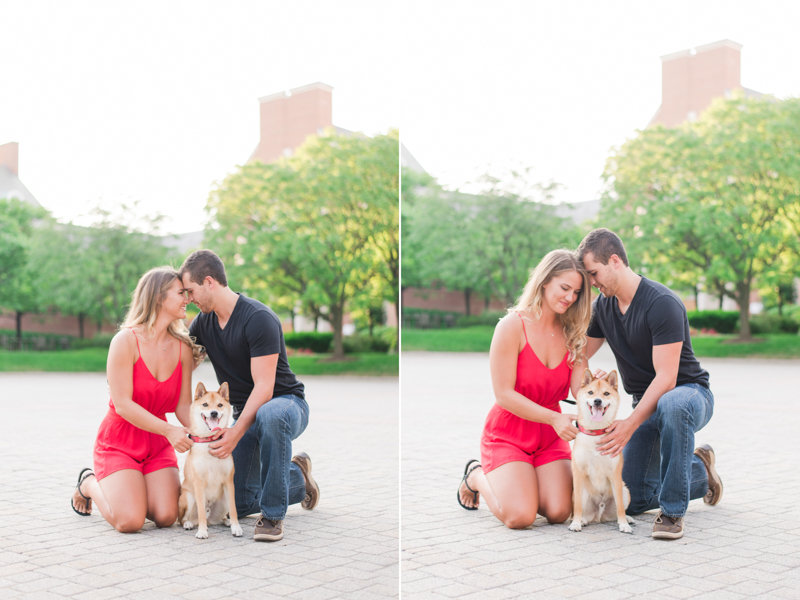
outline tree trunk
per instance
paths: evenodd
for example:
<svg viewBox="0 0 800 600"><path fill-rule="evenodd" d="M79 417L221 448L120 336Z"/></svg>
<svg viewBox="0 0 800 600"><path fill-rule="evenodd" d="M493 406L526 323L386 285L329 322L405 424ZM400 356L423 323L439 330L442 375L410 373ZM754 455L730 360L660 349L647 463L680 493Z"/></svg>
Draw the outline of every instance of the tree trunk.
<svg viewBox="0 0 800 600"><path fill-rule="evenodd" d="M470 288L466 288L464 291L466 314L467 318L471 315L470 306L471 292Z"/></svg>
<svg viewBox="0 0 800 600"><path fill-rule="evenodd" d="M333 343L334 345L333 360L343 360L345 357L343 346L343 321L344 309L342 305L338 307L330 307L331 324L333 328Z"/></svg>
<svg viewBox="0 0 800 600"><path fill-rule="evenodd" d="M316 314L314 317L314 332L318 332L318 324L319 318Z"/></svg>
<svg viewBox="0 0 800 600"><path fill-rule="evenodd" d="M79 339L84 339L84 328L85 314L83 313L79 313L78 317L79 331Z"/></svg>
<svg viewBox="0 0 800 600"><path fill-rule="evenodd" d="M737 301L739 305L740 319L740 339L745 340L752 339L752 336L749 321L749 308L750 286L750 282L737 282L736 285L737 297Z"/></svg>
<svg viewBox="0 0 800 600"><path fill-rule="evenodd" d="M294 332L296 331L295 324L295 319L296 313L294 308L292 308L291 311L291 323L292 331Z"/></svg>
<svg viewBox="0 0 800 600"><path fill-rule="evenodd" d="M16 336L21 350L21 342L22 334L21 320L24 313L20 311L16 311Z"/></svg>
<svg viewBox="0 0 800 600"><path fill-rule="evenodd" d="M491 297L490 295L486 295L485 298L485 310L488 311L489 309Z"/></svg>

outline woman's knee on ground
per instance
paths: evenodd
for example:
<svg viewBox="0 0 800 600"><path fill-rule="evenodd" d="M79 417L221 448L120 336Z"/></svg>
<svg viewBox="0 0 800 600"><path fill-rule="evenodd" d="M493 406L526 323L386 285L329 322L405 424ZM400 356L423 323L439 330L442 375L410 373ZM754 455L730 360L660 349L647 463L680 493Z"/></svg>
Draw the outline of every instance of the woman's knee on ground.
<svg viewBox="0 0 800 600"><path fill-rule="evenodd" d="M145 515L141 515L133 513L116 515L112 524L117 531L121 533L134 533L139 531L143 527L145 519Z"/></svg>
<svg viewBox="0 0 800 600"><path fill-rule="evenodd" d="M151 520L160 528L170 527L177 521L179 513L178 506L172 507L157 507L153 510L151 510Z"/></svg>
<svg viewBox="0 0 800 600"><path fill-rule="evenodd" d="M568 520L572 513L572 507L571 502L568 504L549 506L543 506L540 510L541 513L550 524L559 524Z"/></svg>
<svg viewBox="0 0 800 600"><path fill-rule="evenodd" d="M522 529L531 526L536 518L537 514L536 507L532 509L513 509L503 512L501 519L506 526L511 529Z"/></svg>

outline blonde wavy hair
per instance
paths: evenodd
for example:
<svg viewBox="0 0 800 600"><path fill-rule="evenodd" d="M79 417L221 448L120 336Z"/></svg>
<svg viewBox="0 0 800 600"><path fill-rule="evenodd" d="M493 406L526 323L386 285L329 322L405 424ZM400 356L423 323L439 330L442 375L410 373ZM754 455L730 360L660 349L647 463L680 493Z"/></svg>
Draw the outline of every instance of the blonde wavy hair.
<svg viewBox="0 0 800 600"><path fill-rule="evenodd" d="M548 253L532 272L526 285L515 306L509 309L508 312L530 312L536 322L541 318L542 311L543 289L553 278L565 273L575 271L581 275L583 283L577 299L564 314L558 316L562 326L569 355L569 361L573 366L581 363L582 352L587 343L586 334L591 317L591 286L589 277L576 253L565 249L557 249Z"/></svg>
<svg viewBox="0 0 800 600"><path fill-rule="evenodd" d="M130 308L120 328L140 327L143 333L152 337L154 333L154 328L162 303L166 297L167 293L175 280L180 281L179 272L170 266L164 266L151 269L141 277L133 293ZM168 333L191 349L195 362L199 362L200 357L204 350L201 346L196 345L182 319L176 319L169 324Z"/></svg>

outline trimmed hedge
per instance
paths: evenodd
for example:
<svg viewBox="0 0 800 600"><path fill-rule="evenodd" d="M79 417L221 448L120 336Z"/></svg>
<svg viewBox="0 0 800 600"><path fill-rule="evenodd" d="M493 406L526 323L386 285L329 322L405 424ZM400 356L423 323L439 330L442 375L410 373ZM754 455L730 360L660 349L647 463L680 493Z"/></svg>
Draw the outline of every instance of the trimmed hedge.
<svg viewBox="0 0 800 600"><path fill-rule="evenodd" d="M311 350L314 353L320 354L329 352L333 341L333 334L320 332L292 332L284 334L285 345L290 348Z"/></svg>
<svg viewBox="0 0 800 600"><path fill-rule="evenodd" d="M727 334L736 332L738 329L739 311L728 311L714 310L712 311L693 311L687 312L687 317L690 325L695 328L700 329L712 329L719 333Z"/></svg>
<svg viewBox="0 0 800 600"><path fill-rule="evenodd" d="M800 323L791 317L784 315L762 313L751 317L750 322L751 332L754 334L784 333L797 334L800 330Z"/></svg>
<svg viewBox="0 0 800 600"><path fill-rule="evenodd" d="M78 339L78 338L73 339L71 346L72 349L97 348L103 348L108 349L113 338L117 334L114 333L110 334L103 334L97 335L91 338Z"/></svg>
<svg viewBox="0 0 800 600"><path fill-rule="evenodd" d="M497 324L507 313L506 311L485 311L479 315L463 316L457 320L457 327L462 328L462 327L483 326L490 326L495 327Z"/></svg>

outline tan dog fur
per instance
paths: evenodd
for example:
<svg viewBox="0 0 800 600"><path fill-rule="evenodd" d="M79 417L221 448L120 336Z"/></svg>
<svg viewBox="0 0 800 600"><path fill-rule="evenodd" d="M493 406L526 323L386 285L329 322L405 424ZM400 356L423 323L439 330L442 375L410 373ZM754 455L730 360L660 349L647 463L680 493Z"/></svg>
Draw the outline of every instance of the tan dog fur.
<svg viewBox="0 0 800 600"><path fill-rule="evenodd" d="M208 524L214 525L223 524L230 527L233 535L239 537L243 535L243 530L239 524L235 503L234 478L234 464L231 456L221 460L209 454L209 443L194 442L188 454L184 468L184 479L179 500L179 521L185 529L190 530L197 524L198 528L196 537L200 539L208 539ZM193 401L190 408L190 428L192 435L205 438L212 435L212 426L224 428L230 424L233 412L229 400L228 383L223 383L218 392L207 392L203 384L198 383ZM211 415L212 411L218 412L216 421ZM205 508L197 511L198 506Z"/></svg>
<svg viewBox="0 0 800 600"><path fill-rule="evenodd" d="M630 524L634 521L624 513L630 501L630 494L622 479L623 457L621 453L615 457L600 454L597 448L603 436L592 436L580 432L575 439L572 456L572 467L574 487L573 498L573 521L568 529L579 532L584 524L617 520L620 532L633 533ZM595 379L587 368L584 374L582 386L577 395L578 422L585 430L596 430L608 428L615 419L620 402L617 387L617 373L613 370L606 379ZM594 410L595 419L591 419Z"/></svg>

